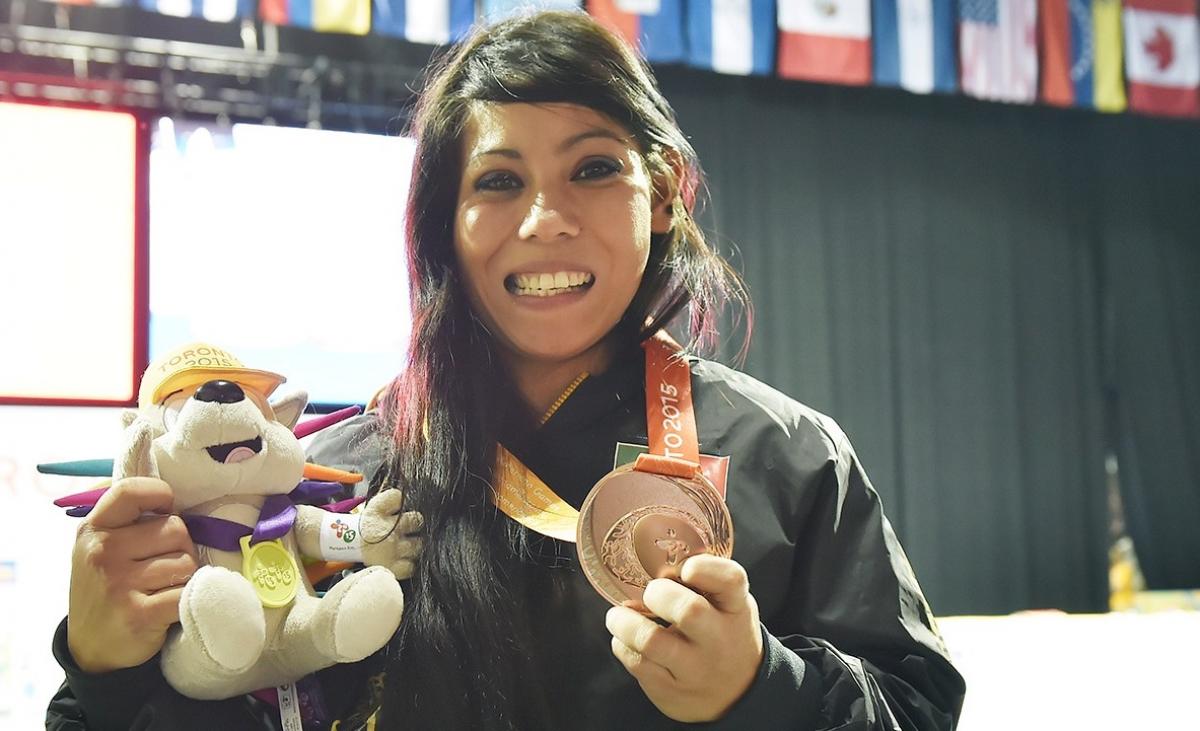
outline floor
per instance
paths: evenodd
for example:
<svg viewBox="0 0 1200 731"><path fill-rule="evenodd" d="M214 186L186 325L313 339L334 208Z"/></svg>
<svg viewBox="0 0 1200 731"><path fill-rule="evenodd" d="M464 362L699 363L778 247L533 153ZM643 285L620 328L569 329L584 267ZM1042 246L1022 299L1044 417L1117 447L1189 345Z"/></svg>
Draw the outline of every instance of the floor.
<svg viewBox="0 0 1200 731"><path fill-rule="evenodd" d="M1195 667L1200 656L1200 611L1129 612L1091 615L1070 615L1055 611L1022 613L999 617L945 617L938 624L969 690L958 731L1119 731L1167 728L1200 730L1194 702L1200 693L1200 675Z"/></svg>

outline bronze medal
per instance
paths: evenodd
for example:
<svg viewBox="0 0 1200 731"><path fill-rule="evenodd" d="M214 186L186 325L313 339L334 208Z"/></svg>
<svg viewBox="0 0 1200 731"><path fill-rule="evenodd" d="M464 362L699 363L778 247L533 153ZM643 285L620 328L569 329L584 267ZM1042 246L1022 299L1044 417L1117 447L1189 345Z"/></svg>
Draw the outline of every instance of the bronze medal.
<svg viewBox="0 0 1200 731"><path fill-rule="evenodd" d="M654 578L678 579L681 564L689 557L703 552L728 558L732 554L733 534L731 518L719 493L701 473L686 478L636 470L633 465L626 465L610 473L592 489L582 506L577 531L578 556L586 577L596 590L614 605L630 601L640 606L642 594L647 584Z"/></svg>
<svg viewBox="0 0 1200 731"><path fill-rule="evenodd" d="M593 487L578 513L500 445L497 450L497 484L491 500L505 514L534 531L559 540L576 540L579 561L588 580L605 599L616 605L626 604L649 615L641 601L645 587L655 578L679 579L684 561L702 552L730 559L733 547L733 524L724 500L724 482L719 490L703 471L691 395L690 374L686 360L678 355L679 346L663 332L643 344L646 354L647 450L632 463L614 469Z"/></svg>

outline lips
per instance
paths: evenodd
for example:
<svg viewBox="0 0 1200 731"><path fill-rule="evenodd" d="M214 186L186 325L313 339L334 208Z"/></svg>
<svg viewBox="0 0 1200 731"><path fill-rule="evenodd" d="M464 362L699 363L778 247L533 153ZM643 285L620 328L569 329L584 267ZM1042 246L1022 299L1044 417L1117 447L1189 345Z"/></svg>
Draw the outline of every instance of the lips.
<svg viewBox="0 0 1200 731"><path fill-rule="evenodd" d="M262 451L262 440L260 436L249 440L215 445L207 447L206 450L214 461L227 464L237 463L251 458Z"/></svg>

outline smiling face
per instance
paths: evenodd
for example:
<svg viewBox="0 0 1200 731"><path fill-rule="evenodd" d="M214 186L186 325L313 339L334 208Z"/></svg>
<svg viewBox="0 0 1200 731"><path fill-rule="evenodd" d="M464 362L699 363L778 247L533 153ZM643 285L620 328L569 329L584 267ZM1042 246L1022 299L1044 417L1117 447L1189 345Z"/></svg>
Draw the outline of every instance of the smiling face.
<svg viewBox="0 0 1200 731"><path fill-rule="evenodd" d="M473 308L490 329L513 369L578 362L581 370L596 366L605 338L622 317L637 291L646 267L652 231L665 231L670 222L667 206L654 200L654 185L642 156L627 130L596 111L574 104L478 103L473 106L464 143L464 164L455 217L455 251Z"/></svg>

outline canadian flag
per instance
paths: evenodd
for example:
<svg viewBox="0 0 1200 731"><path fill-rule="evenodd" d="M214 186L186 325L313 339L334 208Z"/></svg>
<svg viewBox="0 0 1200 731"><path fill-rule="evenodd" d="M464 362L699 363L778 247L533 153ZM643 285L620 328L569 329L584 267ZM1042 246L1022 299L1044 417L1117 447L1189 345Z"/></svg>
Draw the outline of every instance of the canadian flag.
<svg viewBox="0 0 1200 731"><path fill-rule="evenodd" d="M1124 22L1127 78L1129 83L1129 103L1132 110L1153 114L1188 117L1200 116L1200 25L1197 20L1197 0L1124 0Z"/></svg>

